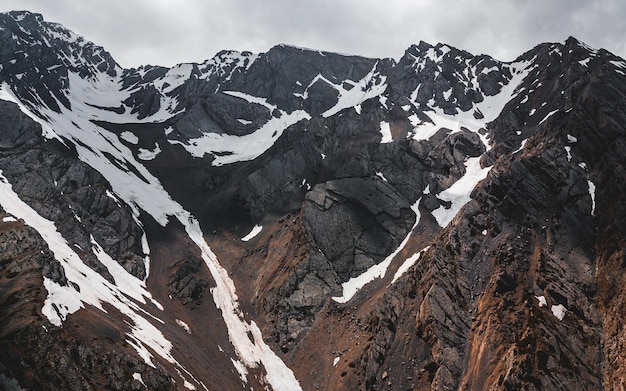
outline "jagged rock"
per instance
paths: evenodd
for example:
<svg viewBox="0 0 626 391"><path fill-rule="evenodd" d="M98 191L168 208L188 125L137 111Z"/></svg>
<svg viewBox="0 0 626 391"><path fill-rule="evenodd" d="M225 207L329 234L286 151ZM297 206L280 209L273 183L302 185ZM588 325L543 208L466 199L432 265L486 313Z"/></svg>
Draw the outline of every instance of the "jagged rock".
<svg viewBox="0 0 626 391"><path fill-rule="evenodd" d="M193 256L189 256L177 262L171 267L172 271L167 284L171 295L183 300L183 304L196 303L203 299L203 294L209 283L196 275L203 263L202 259Z"/></svg>
<svg viewBox="0 0 626 391"><path fill-rule="evenodd" d="M46 150L40 126L20 112L16 104L1 101L0 106L0 123L3 130L0 134L0 140L7 148L0 156L0 167L3 173L11 182L15 191L31 201L34 207L42 216L57 222L57 228L67 238L84 250L91 249L90 235L115 259L119 260L126 270L139 278L144 278L146 274L141 245L142 230L136 224L130 210L121 208L119 204L107 194L108 185L102 176L85 164L74 158L66 158L67 151L61 146L61 155ZM85 259L92 268L107 275L107 271L91 252L85 252Z"/></svg>
<svg viewBox="0 0 626 391"><path fill-rule="evenodd" d="M306 196L306 202L303 209L304 223L315 243L332 264L341 280L345 281L360 274L370 267L382 261L404 238L414 222L415 218L407 202L396 193L385 182L368 179L345 178L318 185ZM329 215L334 216L330 220Z"/></svg>

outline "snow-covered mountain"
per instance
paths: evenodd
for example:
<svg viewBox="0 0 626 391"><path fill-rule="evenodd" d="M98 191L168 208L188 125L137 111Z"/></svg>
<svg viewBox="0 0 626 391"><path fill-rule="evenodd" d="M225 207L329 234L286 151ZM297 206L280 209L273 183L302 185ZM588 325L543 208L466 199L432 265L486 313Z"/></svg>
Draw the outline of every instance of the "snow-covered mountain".
<svg viewBox="0 0 626 391"><path fill-rule="evenodd" d="M104 49L37 14L23 11L0 14L0 359L0 385L6 389L165 389L378 390L618 389L626 372L623 332L626 183L626 61L604 50L595 50L572 38L563 43L543 43L508 63L443 45L411 45L400 60L363 58L281 45L259 54L224 51L204 63L122 69Z"/></svg>

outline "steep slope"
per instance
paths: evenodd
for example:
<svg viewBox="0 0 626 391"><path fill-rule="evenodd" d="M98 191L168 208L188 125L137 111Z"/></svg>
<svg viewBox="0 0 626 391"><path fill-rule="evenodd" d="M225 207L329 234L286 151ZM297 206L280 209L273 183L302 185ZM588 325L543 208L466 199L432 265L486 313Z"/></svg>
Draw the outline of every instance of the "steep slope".
<svg viewBox="0 0 626 391"><path fill-rule="evenodd" d="M121 69L105 50L36 14L16 12L0 15L0 95L0 187L2 264L0 286L1 335L0 382L6 389L300 389L619 389L624 372L622 336L624 228L626 62L603 50L594 50L572 38L561 44L541 44L509 64L442 45L417 44L409 48L399 61L342 55L280 45L260 54L225 51L201 64Z"/></svg>

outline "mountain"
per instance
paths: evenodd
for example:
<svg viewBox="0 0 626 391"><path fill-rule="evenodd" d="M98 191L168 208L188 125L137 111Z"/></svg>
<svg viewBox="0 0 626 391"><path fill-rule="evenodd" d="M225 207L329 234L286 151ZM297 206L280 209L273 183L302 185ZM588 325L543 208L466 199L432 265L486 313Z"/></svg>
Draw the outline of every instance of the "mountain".
<svg viewBox="0 0 626 391"><path fill-rule="evenodd" d="M200 64L122 69L106 50L35 13L19 11L0 14L0 386L7 390L245 390L572 390L623 389L626 376L625 324L626 286L626 61L606 51L592 49L576 39L539 45L508 63L443 45L422 43L409 47L400 60L374 59L279 45L264 53L225 51Z"/></svg>

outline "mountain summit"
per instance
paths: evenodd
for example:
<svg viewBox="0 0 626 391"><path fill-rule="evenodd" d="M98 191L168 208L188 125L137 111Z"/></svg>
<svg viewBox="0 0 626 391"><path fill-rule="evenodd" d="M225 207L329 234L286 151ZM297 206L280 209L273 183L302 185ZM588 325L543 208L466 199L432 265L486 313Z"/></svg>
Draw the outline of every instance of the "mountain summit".
<svg viewBox="0 0 626 391"><path fill-rule="evenodd" d="M37 14L23 11L0 14L0 389L225 390L553 390L622 389L626 375L624 311L626 278L626 61L602 49L594 50L576 39L539 45L509 63L444 45L421 42L408 48L400 60L374 59L279 45L264 53L225 51L202 63L122 69L106 50Z"/></svg>

